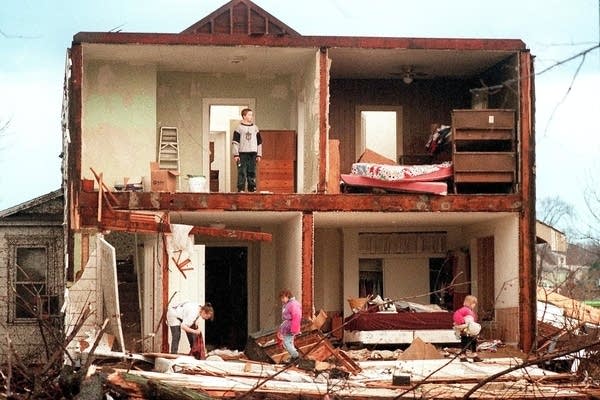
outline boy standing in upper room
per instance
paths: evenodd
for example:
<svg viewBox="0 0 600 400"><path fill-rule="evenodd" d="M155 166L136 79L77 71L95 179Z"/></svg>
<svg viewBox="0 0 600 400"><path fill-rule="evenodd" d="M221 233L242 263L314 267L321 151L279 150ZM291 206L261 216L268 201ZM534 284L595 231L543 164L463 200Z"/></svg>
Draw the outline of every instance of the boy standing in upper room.
<svg viewBox="0 0 600 400"><path fill-rule="evenodd" d="M241 112L242 120L240 124L233 133L232 146L233 159L236 163L238 172L237 185L238 192L243 192L247 183L247 192L256 192L256 164L262 159L262 140L259 129L253 122L253 111L249 108L244 108Z"/></svg>

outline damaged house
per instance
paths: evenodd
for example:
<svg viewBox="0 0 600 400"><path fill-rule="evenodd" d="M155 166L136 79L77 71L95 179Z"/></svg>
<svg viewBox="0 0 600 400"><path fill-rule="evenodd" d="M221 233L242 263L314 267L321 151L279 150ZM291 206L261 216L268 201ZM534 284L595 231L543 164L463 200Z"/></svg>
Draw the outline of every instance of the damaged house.
<svg viewBox="0 0 600 400"><path fill-rule="evenodd" d="M289 288L301 302L306 318L322 309L337 322L352 312L347 300L378 293L381 297L455 308L469 292L478 296L483 327L505 342L529 351L536 333L534 118L533 58L523 41L510 39L455 39L304 36L249 0L232 0L179 33L82 32L75 34L67 55L64 108L65 199L68 207L67 278L70 282L67 324L72 325L84 308L94 310L80 336L92 335L107 321L116 350L167 351L169 338L163 315L168 306L187 300L213 303L216 319L202 324L207 347L243 349L250 334L277 326L280 320L279 289ZM236 167L232 159L231 142L242 108L252 108L263 139L263 156L258 166L258 193L236 192ZM411 331L405 339L408 343L419 334Z"/></svg>
<svg viewBox="0 0 600 400"><path fill-rule="evenodd" d="M0 261L2 278L0 288L0 295L2 299L0 333L5 338L4 343L0 348L0 359L4 362L11 357L7 354L14 352L25 360L35 360L48 355L43 349L49 352L62 350L56 343L61 339L55 334L62 331L61 307L65 291L64 274L65 267L64 248L66 230L64 222L65 209L62 190L56 190L4 210L0 211Z"/></svg>

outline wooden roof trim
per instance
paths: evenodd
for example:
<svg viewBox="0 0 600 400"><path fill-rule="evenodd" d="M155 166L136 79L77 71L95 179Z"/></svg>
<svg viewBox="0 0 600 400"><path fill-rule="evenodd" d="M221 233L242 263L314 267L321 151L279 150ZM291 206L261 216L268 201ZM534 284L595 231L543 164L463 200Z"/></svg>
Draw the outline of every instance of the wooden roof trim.
<svg viewBox="0 0 600 400"><path fill-rule="evenodd" d="M229 34L234 34L236 31L234 17L236 13L236 8L245 7L246 15L245 24L245 33L249 35L268 35L270 34L300 36L300 34L284 23L251 1L249 0L232 0L194 24L182 31L181 34L215 34L218 28L217 25L223 18L228 19L228 25ZM261 26L254 26L252 17L253 13L265 20L264 28ZM277 28L278 32L270 32L269 28L271 25Z"/></svg>
<svg viewBox="0 0 600 400"><path fill-rule="evenodd" d="M514 51L522 51L527 49L523 41L516 39L467 39L445 38L411 38L389 37L358 37L336 36L278 36L268 35L256 36L241 34L218 34L206 35L190 34L101 32L80 32L73 36L73 44L133 44L156 45L194 45L217 46L238 46L242 45L276 47L308 47L319 48L323 47L336 48L396 49L433 50L465 50Z"/></svg>

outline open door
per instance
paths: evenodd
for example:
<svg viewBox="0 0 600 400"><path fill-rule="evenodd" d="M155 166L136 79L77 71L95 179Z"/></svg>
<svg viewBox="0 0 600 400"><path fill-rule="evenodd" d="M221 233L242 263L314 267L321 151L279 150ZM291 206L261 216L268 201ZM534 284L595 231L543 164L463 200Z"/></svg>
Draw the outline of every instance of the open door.
<svg viewBox="0 0 600 400"><path fill-rule="evenodd" d="M360 105L356 107L356 139L355 143L356 151L356 160L367 148L397 162L403 154L403 129L402 106L370 105Z"/></svg>
<svg viewBox="0 0 600 400"><path fill-rule="evenodd" d="M207 326L205 338L208 348L223 348L244 350L248 336L248 298L247 287L248 249L245 245L234 247L206 247L206 298L213 306L215 310L215 320Z"/></svg>
<svg viewBox="0 0 600 400"><path fill-rule="evenodd" d="M211 182L213 187L218 186L220 192L230 192L232 188L232 179L235 179L235 171L232 167L231 146L233 131L241 119L241 110L248 107L254 110L255 106L255 100L250 98L208 98L203 100L202 123L202 142L204 151L202 159L202 170L207 178L210 174L218 182ZM212 147L213 153L209 154ZM259 127L260 123L256 122Z"/></svg>

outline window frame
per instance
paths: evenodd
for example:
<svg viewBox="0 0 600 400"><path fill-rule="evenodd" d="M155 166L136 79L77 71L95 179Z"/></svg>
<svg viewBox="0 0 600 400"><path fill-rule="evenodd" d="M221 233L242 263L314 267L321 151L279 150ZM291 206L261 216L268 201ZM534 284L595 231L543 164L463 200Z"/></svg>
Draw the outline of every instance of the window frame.
<svg viewBox="0 0 600 400"><path fill-rule="evenodd" d="M58 281L60 277L60 273L58 263L58 249L56 241L61 239L57 237L42 235L44 236L13 236L7 237L8 251L9 256L8 261L8 291L7 295L8 301L8 324L30 324L37 323L39 317L58 317L60 313L60 284ZM37 285L41 284L45 285L45 297L48 302L53 302L53 305L48 304L46 313L42 312L35 316L27 317L21 317L17 316L17 305L18 301L17 290L17 285L28 283ZM18 281L18 273L17 256L19 249L37 249L41 248L45 250L46 257L45 274L45 281Z"/></svg>

